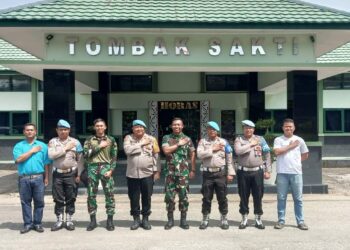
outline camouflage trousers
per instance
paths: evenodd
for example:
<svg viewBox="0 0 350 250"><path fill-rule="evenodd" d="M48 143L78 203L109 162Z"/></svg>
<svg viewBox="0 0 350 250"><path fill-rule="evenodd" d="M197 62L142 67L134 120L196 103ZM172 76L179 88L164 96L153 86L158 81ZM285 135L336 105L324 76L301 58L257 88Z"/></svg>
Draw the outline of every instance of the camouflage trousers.
<svg viewBox="0 0 350 250"><path fill-rule="evenodd" d="M97 208L96 196L97 196L99 181L101 180L102 185L105 197L105 203L106 211L107 215L114 215L115 211L115 203L113 189L114 191L114 182L113 177L108 178L103 175L110 170L112 166L108 165L92 164L88 164L88 197L87 201L88 211L90 215L96 214Z"/></svg>
<svg viewBox="0 0 350 250"><path fill-rule="evenodd" d="M166 210L169 212L173 212L175 209L175 197L177 193L179 197L179 210L182 212L186 212L188 209L189 204L187 195L189 190L189 185L188 176L183 176L167 175L165 181L165 198L164 200L166 204Z"/></svg>

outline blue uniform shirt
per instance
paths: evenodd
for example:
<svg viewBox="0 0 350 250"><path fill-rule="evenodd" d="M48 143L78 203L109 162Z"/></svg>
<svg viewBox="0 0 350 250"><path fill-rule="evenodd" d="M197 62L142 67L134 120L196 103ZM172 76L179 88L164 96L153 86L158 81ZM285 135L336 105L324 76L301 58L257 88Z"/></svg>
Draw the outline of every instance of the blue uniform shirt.
<svg viewBox="0 0 350 250"><path fill-rule="evenodd" d="M36 146L41 146L41 151L38 152L31 155L26 161L19 163L18 164L18 173L20 176L23 175L29 175L43 173L45 170L45 165L52 163L48 157L48 149L46 144L40 141L36 140L31 144L30 144L25 140L18 142L15 146L13 150L13 155L15 162L19 156L27 152L32 148Z"/></svg>

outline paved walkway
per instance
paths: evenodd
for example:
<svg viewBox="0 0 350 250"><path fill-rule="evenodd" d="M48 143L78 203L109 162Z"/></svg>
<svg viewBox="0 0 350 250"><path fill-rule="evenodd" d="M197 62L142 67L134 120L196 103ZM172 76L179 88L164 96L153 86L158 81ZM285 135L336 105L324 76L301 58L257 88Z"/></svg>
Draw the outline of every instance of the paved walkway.
<svg viewBox="0 0 350 250"><path fill-rule="evenodd" d="M305 195L305 209L306 223L310 226L310 231L302 231L296 228L293 212L292 201L288 202L286 227L281 230L274 230L273 226L276 220L276 196L272 194L265 195L263 207L265 212L263 218L266 226L266 230L259 230L251 226L244 230L238 230L240 216L238 212L238 195L229 194L229 211L230 229L226 231L219 228L219 214L217 210L217 202L213 202L213 209L209 228L203 231L198 229L201 217L201 196L197 194L190 194L189 222L191 226L189 230L183 230L177 226L168 231L163 229L166 218L163 200L163 195L158 194L153 196L151 221L153 228L149 232L142 229L135 231L130 230L131 217L129 213L129 202L127 196L120 194L116 195L117 204L116 208L117 212L115 218L116 230L110 233L104 228L106 221L106 216L104 212L104 199L102 195L97 196L99 207L97 216L100 226L92 232L87 232L86 229L89 219L86 209L86 195L80 195L77 201L77 209L75 218L77 227L75 231L71 232L64 230L52 233L49 229L55 221L52 198L48 194L45 198L46 204L44 215L44 226L46 230L42 235L34 231L21 236L19 232L22 226L21 211L18 194L13 193L0 196L0 249L120 249L212 249L263 249L267 250L274 249L350 249L350 239L349 235L350 227L349 213L350 209L350 197L342 195ZM176 225L178 225L179 213L176 213ZM250 215L250 224L253 224L253 215Z"/></svg>

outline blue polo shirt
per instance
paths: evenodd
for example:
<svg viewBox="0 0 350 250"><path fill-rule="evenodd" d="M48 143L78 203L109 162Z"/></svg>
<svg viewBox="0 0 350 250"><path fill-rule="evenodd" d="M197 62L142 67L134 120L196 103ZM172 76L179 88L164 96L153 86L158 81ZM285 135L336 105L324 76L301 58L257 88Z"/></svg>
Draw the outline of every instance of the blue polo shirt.
<svg viewBox="0 0 350 250"><path fill-rule="evenodd" d="M36 140L31 144L28 143L27 140L25 140L18 142L15 146L13 150L13 155L15 162L19 156L27 152L31 149L36 146L41 146L41 151L35 153L30 156L26 161L19 163L18 164L18 173L20 176L23 175L29 175L43 173L45 170L45 165L52 163L51 162L51 161L48 157L48 149L46 144L40 141Z"/></svg>

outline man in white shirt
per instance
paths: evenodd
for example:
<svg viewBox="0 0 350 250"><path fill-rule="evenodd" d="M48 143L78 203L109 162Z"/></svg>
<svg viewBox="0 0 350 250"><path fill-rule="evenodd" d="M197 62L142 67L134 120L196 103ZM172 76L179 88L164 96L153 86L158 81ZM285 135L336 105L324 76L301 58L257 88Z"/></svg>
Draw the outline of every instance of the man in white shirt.
<svg viewBox="0 0 350 250"><path fill-rule="evenodd" d="M277 191L277 199L278 221L274 228L277 229L283 229L285 222L285 214L287 197L289 186L291 190L294 202L294 209L297 225L298 228L302 230L308 230L308 226L304 222L302 193L303 187L302 164L301 162L308 158L309 152L304 140L300 137L294 135L295 128L294 121L288 118L283 121L283 128L284 135L277 137L274 141L274 152L277 157L277 175L276 179Z"/></svg>

